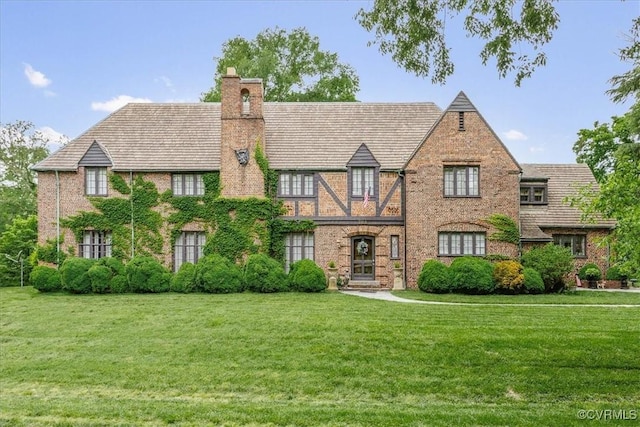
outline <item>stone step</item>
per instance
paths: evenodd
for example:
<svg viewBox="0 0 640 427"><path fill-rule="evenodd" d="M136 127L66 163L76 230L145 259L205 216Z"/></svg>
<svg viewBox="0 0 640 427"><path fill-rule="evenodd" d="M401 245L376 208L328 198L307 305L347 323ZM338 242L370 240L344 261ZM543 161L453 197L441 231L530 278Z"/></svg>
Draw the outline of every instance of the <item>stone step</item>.
<svg viewBox="0 0 640 427"><path fill-rule="evenodd" d="M380 289L380 282L375 280L350 280L347 287L353 289Z"/></svg>

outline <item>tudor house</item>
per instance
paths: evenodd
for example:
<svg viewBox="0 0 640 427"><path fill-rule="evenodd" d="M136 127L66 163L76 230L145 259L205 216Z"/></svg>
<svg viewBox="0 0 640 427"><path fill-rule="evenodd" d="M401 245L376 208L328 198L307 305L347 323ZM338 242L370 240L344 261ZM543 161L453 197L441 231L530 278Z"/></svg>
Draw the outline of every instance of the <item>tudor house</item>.
<svg viewBox="0 0 640 427"><path fill-rule="evenodd" d="M259 144L279 178L277 196L285 205L284 220L311 220L316 226L313 231L285 235L285 264L308 257L324 268L331 260L354 281L365 281L378 287L392 287L394 262L403 265L406 287L415 287L422 264L430 258L449 262L458 256L499 254L514 257L524 248L551 242L570 247L579 265L590 260L606 270L609 253L596 243L616 225L611 221L582 224L579 212L562 201L580 185L596 182L585 165L520 165L462 91L444 112L433 103L277 103L263 102L262 80L241 78L230 68L222 80L222 103L170 104L130 104L115 112L33 168L38 172L39 244L64 236L63 248L84 257L94 258L112 255L112 231L88 226L79 237L62 225L64 218L95 209L90 198L121 197L107 177L115 173L128 182L139 176L155 184L160 194L167 191L178 197L201 196L204 192L203 174L219 172L221 198L264 198L265 179L254 154ZM161 261L176 271L184 261L196 262L207 239L216 231L197 221L186 224L173 239L166 224L162 228ZM486 220L492 214L505 214L521 226L521 246L489 239L496 230ZM154 208L165 220L171 209L159 205Z"/></svg>

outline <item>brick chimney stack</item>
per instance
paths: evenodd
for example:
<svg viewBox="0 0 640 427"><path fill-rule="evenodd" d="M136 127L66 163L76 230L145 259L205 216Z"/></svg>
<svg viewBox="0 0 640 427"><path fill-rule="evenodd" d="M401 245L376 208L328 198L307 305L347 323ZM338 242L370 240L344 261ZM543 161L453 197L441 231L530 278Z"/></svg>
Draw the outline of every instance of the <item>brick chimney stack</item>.
<svg viewBox="0 0 640 427"><path fill-rule="evenodd" d="M264 197L264 177L255 160L255 151L257 144L261 145L262 151L266 153L263 110L263 88L261 79L241 79L236 73L235 68L230 67L222 78L221 97L221 173L222 196L233 198Z"/></svg>

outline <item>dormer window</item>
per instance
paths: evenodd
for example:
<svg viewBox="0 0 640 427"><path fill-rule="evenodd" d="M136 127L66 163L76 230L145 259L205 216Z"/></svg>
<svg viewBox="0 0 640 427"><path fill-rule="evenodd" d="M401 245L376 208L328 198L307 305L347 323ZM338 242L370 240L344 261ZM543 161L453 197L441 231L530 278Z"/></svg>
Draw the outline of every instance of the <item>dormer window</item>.
<svg viewBox="0 0 640 427"><path fill-rule="evenodd" d="M364 197L367 193L370 198L375 196L374 168L367 167L367 168L359 168L352 168L352 196L359 197Z"/></svg>
<svg viewBox="0 0 640 427"><path fill-rule="evenodd" d="M546 184L541 183L535 184L520 184L520 204L547 204L547 188Z"/></svg>

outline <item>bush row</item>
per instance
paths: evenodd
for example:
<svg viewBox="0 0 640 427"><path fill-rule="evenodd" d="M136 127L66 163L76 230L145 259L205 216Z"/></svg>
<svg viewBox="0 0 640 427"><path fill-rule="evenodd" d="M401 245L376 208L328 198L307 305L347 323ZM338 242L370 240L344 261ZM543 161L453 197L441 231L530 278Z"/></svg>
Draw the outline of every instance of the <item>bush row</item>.
<svg viewBox="0 0 640 427"><path fill-rule="evenodd" d="M184 263L174 275L153 257L135 257L125 265L115 258L104 258L93 260L81 258L69 258L64 261L59 270L46 266L38 266L33 269L30 277L32 285L41 292L64 291L77 294L96 293L154 293L170 291L184 293L196 292L217 293L231 293L247 291L265 293L290 291L311 292L320 292L326 289L326 280L324 271L311 260L303 260L292 264L288 276L280 263L264 254L251 255L242 267L219 255L215 254L202 257L197 264Z"/></svg>
<svg viewBox="0 0 640 427"><path fill-rule="evenodd" d="M528 251L522 257L522 263L514 260L503 259L493 263L486 259L468 256L457 258L448 266L436 260L426 261L418 277L418 285L419 289L426 292L441 293L455 293L478 294L503 293L507 294L557 292L565 288L564 279L569 272L573 271L573 259L569 250L556 245L551 244Z"/></svg>

